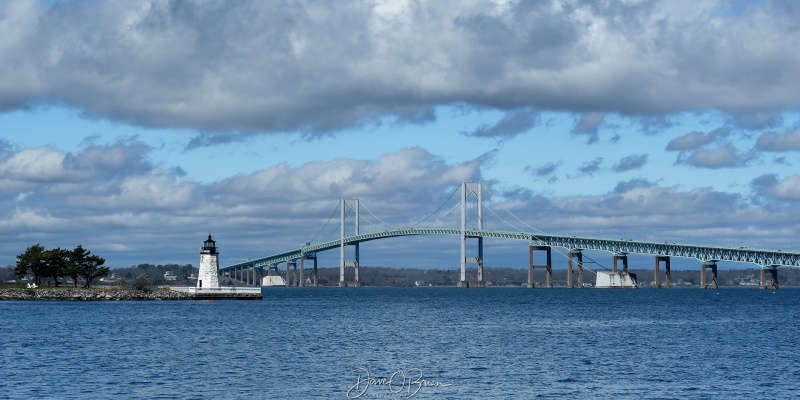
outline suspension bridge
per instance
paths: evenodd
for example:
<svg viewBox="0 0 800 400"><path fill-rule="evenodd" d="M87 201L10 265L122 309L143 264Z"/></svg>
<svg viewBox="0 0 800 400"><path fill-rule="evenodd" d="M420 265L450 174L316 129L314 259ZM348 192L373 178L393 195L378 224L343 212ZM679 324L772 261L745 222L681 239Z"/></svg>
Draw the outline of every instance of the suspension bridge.
<svg viewBox="0 0 800 400"><path fill-rule="evenodd" d="M299 279L294 279L294 285L305 286L305 262L313 262L313 286L318 286L317 267L317 252L339 249L339 286L360 286L359 272L360 245L365 242L406 236L429 235L454 235L460 237L460 287L481 287L485 286L483 238L520 240L528 242L528 288L534 288L534 270L544 270L547 276L543 287L552 287L552 250L567 249L567 288L583 287L583 271L595 272L584 266L584 250L606 251L612 253L612 272L628 273L628 254L654 255L655 287L671 287L670 257L694 258L700 261L700 287L717 288L717 262L724 261L754 263L761 268L760 287L767 288L767 274L771 275L771 288L777 288L777 271L779 267L800 267L800 253L735 247L708 246L685 244L553 235L542 232L518 218L506 208L500 205L509 217L505 219L483 201L483 195L489 191L482 182L463 182L438 209L417 223L406 227L392 226L374 215L359 199L344 198L316 237L298 248L219 268L221 275L232 277L247 284L260 285L265 271L277 271L279 264L286 263L286 286L290 285L290 271L296 277L298 261L300 265ZM339 210L339 225L338 236L314 243L321 233L330 225ZM484 208L491 213L493 222L500 223L500 228L486 229ZM477 268L477 275L473 280L467 277L467 266ZM354 268L354 279L349 282L345 280L346 268ZM457 195L461 195L454 207L446 207ZM472 244L473 254L468 254L468 241ZM662 264L665 268L663 281L660 272ZM369 222L370 229L363 229L364 222ZM537 265L540 255L544 262ZM361 208L368 212L362 217ZM347 248L352 248L348 258ZM508 219L523 227L515 226ZM710 280L706 271L711 270Z"/></svg>

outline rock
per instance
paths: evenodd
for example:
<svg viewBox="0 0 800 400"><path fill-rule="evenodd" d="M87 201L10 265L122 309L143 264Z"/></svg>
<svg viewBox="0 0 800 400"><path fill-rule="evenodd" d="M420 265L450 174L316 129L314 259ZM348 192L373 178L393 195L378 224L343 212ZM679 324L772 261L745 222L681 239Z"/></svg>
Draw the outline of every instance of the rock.
<svg viewBox="0 0 800 400"><path fill-rule="evenodd" d="M7 289L0 289L0 300L98 300L102 301L109 300L185 300L192 299L191 295L187 293L174 292L160 289L151 291L139 291L128 288L91 288L87 289L43 288L34 289L18 288L11 288Z"/></svg>

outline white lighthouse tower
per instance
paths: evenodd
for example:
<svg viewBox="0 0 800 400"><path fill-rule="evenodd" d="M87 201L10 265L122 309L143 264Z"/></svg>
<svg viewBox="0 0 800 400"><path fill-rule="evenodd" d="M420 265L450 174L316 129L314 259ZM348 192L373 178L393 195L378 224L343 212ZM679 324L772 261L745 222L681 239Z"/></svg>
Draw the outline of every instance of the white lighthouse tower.
<svg viewBox="0 0 800 400"><path fill-rule="evenodd" d="M199 272L196 288L219 288L219 282L218 275L219 271L218 256L218 251L215 245L215 243L210 234L201 249Z"/></svg>

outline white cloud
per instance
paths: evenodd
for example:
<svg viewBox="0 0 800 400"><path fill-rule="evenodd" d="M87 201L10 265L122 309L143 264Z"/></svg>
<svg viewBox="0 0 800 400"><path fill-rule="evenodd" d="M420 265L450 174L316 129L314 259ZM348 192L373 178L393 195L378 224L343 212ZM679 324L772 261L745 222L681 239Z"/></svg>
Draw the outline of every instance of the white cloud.
<svg viewBox="0 0 800 400"><path fill-rule="evenodd" d="M606 112L656 117L687 110L717 109L757 117L755 123L763 127L777 111L796 108L800 86L800 55L796 52L800 39L793 32L798 15L797 6L779 2L754 2L732 13L727 2L679 3L577 3L567 7L556 1L508 3L502 6L487 2L366 3L359 1L330 3L296 2L280 5L246 1L232 3L107 1L99 3L71 2L13 2L0 4L0 58L7 61L0 68L0 109L9 110L49 101L76 107L89 115L153 127L186 127L208 132L271 132L294 131L317 134L387 118L413 123L431 120L433 106L456 104L511 110L526 107L601 115Z"/></svg>
<svg viewBox="0 0 800 400"><path fill-rule="evenodd" d="M711 149L696 150L688 154L681 154L676 163L690 165L695 167L712 169L727 168L743 167L752 159L753 155L746 153L740 153L733 144L729 144Z"/></svg>
<svg viewBox="0 0 800 400"><path fill-rule="evenodd" d="M800 198L800 175L793 175L780 182L773 188L773 192L776 197L781 199L798 201Z"/></svg>
<svg viewBox="0 0 800 400"><path fill-rule="evenodd" d="M50 148L26 149L10 155L4 167L25 172L29 188L22 192L0 192L0 225L6 236L0 247L7 255L16 254L30 244L39 242L48 247L63 246L92 245L113 263L155 262L161 257L171 257L183 247L192 254L197 245L190 240L211 229L226 237L230 254L263 247L265 240L270 242L270 248L294 245L309 240L331 214L342 197L364 197L369 205L391 213L388 217L412 221L419 215L418 204L442 201L439 196L465 180L480 180L481 165L491 157L486 155L464 163L448 164L441 158L419 148L409 148L368 160L338 159L292 166L281 164L256 172L206 184L180 179L146 162L150 149L135 141L101 148L92 147L71 154ZM24 170L22 161L37 158L47 161L49 175L42 177L40 170ZM11 258L1 262L13 263Z"/></svg>
<svg viewBox="0 0 800 400"><path fill-rule="evenodd" d="M53 181L53 180L66 177L66 172L62 165L65 157L64 153L48 147L38 147L40 148L25 149L13 155L0 165L0 175L2 175L7 179L25 181Z"/></svg>
<svg viewBox="0 0 800 400"><path fill-rule="evenodd" d="M693 131L673 139L666 145L666 150L671 151L679 151L694 150L721 139L727 138L731 133L731 129L726 127L721 127L706 133L697 131Z"/></svg>
<svg viewBox="0 0 800 400"><path fill-rule="evenodd" d="M764 151L772 151L776 152L785 151L796 151L800 150L800 128L795 127L795 128L783 133L770 132L770 131L762 133L758 138L755 145L756 149Z"/></svg>

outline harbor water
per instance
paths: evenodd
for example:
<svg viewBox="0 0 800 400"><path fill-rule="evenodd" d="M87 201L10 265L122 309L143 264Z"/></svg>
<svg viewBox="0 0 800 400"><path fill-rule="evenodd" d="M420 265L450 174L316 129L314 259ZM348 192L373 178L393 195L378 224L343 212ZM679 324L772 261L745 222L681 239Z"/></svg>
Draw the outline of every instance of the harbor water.
<svg viewBox="0 0 800 400"><path fill-rule="evenodd" d="M638 290L495 288L473 289L431 287L387 288L264 288L264 301L0 301L0 399L61 398L187 399L204 398L277 399L413 398L430 399L540 398L545 399L711 399L798 398L800 386L800 289L761 290L750 288Z"/></svg>

